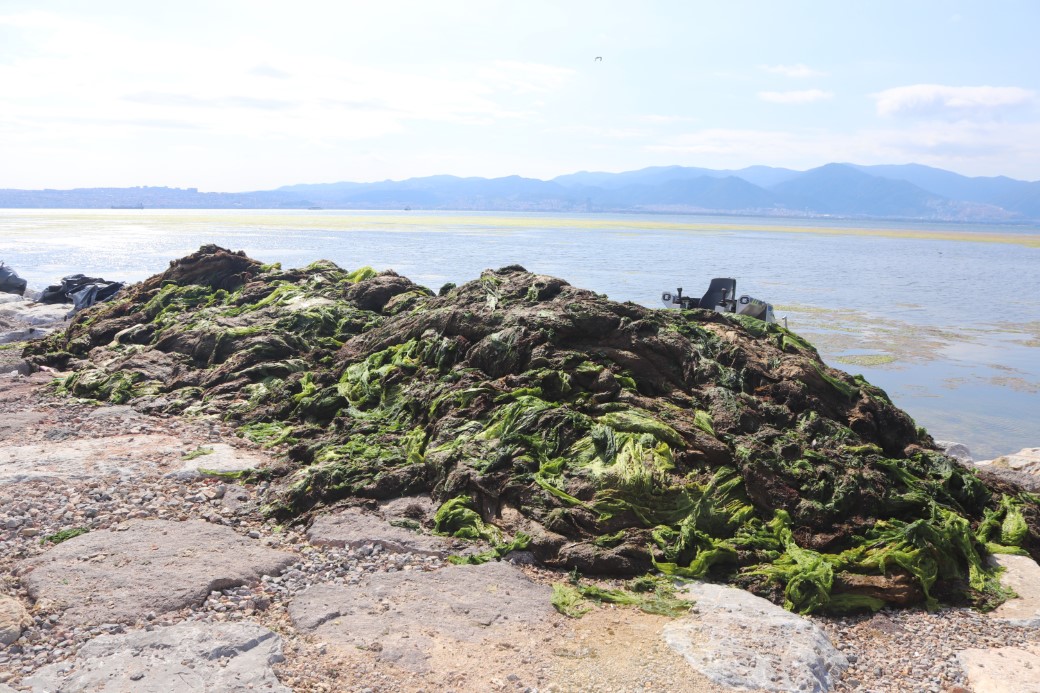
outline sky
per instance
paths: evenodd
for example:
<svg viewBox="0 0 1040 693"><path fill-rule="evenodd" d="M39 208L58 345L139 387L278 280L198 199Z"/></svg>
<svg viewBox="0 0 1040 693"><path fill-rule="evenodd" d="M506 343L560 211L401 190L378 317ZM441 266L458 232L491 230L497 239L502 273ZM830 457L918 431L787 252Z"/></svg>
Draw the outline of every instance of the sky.
<svg viewBox="0 0 1040 693"><path fill-rule="evenodd" d="M290 2L220 0L164 2L0 0L0 187L24 189L156 185L215 191L261 190L297 183L393 180L430 175L552 177L582 170L622 171L666 164L731 170L758 164L803 170L835 161L868 164L920 163L971 175L1040 180L1040 2L1025 0L740 1L485 0Z"/></svg>

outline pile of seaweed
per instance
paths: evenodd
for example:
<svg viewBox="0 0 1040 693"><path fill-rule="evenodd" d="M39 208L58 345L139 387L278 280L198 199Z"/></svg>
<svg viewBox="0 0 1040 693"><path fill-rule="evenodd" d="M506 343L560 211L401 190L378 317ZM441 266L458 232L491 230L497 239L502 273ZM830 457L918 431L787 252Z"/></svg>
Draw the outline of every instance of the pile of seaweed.
<svg viewBox="0 0 1040 693"><path fill-rule="evenodd" d="M879 388L824 365L814 348L781 326L702 310L664 311L620 302L514 266L485 272L477 280L435 293L391 272L346 271L325 260L300 269L284 270L214 246L206 246L114 299L77 315L66 331L27 347L26 357L37 364L72 369L61 386L74 396L131 404L143 411L225 417L241 434L282 453L270 513L284 519L302 519L335 503L430 493L442 504L433 530L490 541L493 556L524 546L543 564L591 573L640 574L656 570L669 575L726 579L804 612L944 601L992 605L1003 595L986 558L993 551L1040 554L1040 498L1000 480L985 480L937 451L931 438Z"/></svg>

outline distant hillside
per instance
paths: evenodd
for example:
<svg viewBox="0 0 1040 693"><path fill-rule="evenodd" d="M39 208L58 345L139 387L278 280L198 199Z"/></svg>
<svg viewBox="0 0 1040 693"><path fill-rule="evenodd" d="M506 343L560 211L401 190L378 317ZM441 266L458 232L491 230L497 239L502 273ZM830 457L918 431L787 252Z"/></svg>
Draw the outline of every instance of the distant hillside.
<svg viewBox="0 0 1040 693"><path fill-rule="evenodd" d="M874 176L909 182L919 187L952 200L986 204L1031 218L1040 218L1040 182L1029 182L1012 179L1004 176L994 177L968 177L944 170L916 164L899 165L855 166L859 170Z"/></svg>
<svg viewBox="0 0 1040 693"><path fill-rule="evenodd" d="M162 187L100 188L65 190L0 190L0 208L250 208L417 209L513 211L718 213L791 216L821 216L962 221L1040 221L1040 184L1003 177L973 178L919 164L871 166L833 163L803 172L765 166L753 166L733 171L677 166L654 167L618 173L578 172L547 181L514 176L489 179L443 175L366 183L352 182L289 185L275 190L240 193L224 193Z"/></svg>
<svg viewBox="0 0 1040 693"><path fill-rule="evenodd" d="M842 164L830 164L810 170L797 177L773 186L771 190L789 208L839 215L862 215L892 217L928 217L942 204L943 198L904 181L898 181L872 176Z"/></svg>
<svg viewBox="0 0 1040 693"><path fill-rule="evenodd" d="M764 189L739 178L732 176L718 178L705 176L695 178L670 180L653 185L646 184L632 185L604 192L593 198L597 205L605 207L617 205L627 208L645 209L650 210L665 208L679 209L683 208L711 210L767 210L775 205L775 195Z"/></svg>

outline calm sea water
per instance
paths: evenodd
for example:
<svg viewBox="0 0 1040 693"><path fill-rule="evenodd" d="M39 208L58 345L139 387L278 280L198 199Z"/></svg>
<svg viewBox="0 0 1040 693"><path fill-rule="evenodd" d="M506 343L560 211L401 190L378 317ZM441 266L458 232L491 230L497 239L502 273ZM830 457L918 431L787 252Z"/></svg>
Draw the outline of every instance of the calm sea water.
<svg viewBox="0 0 1040 693"><path fill-rule="evenodd" d="M736 276L739 291L772 302L792 329L814 341L829 364L867 376L938 438L965 442L980 459L1040 444L1040 276L1040 228L1033 226L996 227L911 223L646 215L585 215L431 212L107 210L0 210L0 256L39 289L74 271L136 282L164 269L168 263L208 242L243 251L260 260L296 267L324 257L350 270L364 265L395 271L435 290L445 283L472 280L484 269L516 264L622 300L657 307L660 293L680 286L698 296L713 276Z"/></svg>

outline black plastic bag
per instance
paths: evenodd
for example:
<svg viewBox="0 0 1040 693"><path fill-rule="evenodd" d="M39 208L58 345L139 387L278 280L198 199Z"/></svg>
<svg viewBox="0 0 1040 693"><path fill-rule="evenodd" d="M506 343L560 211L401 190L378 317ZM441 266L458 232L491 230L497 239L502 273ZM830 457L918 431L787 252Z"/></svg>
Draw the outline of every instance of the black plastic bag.
<svg viewBox="0 0 1040 693"><path fill-rule="evenodd" d="M2 262L0 262L0 292L24 295L27 285L27 281L19 276L14 270L7 266Z"/></svg>
<svg viewBox="0 0 1040 693"><path fill-rule="evenodd" d="M53 285L46 288L38 301L45 303L73 303L73 313L110 298L124 286L124 282L112 282L99 278L86 276L81 273L64 277L59 285Z"/></svg>

